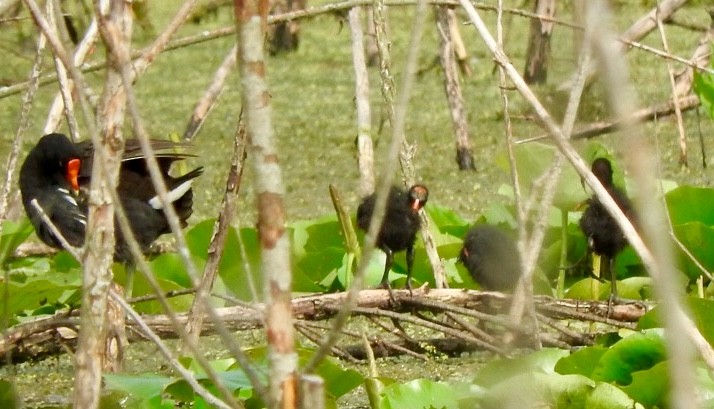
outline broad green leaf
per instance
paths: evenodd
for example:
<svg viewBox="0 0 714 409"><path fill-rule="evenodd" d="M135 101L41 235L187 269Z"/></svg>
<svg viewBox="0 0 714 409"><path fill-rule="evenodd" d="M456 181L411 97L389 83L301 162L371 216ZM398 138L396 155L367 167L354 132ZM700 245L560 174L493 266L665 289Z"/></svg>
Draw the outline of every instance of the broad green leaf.
<svg viewBox="0 0 714 409"><path fill-rule="evenodd" d="M568 355L568 351L552 348L545 348L522 357L511 359L501 359L488 362L484 367L479 370L474 380L475 383L488 388L520 374L527 372L538 372L548 374L555 374L554 368L557 362L562 358Z"/></svg>
<svg viewBox="0 0 714 409"><path fill-rule="evenodd" d="M6 259L11 255L12 255L19 245L23 243L33 232L33 228L28 218L24 217L19 222L10 220L6 220L3 224L2 235L0 238L0 266L4 264Z"/></svg>
<svg viewBox="0 0 714 409"><path fill-rule="evenodd" d="M632 398L646 407L663 407L669 386L669 374L667 361L662 361L648 369L632 373L632 382L628 385L621 388Z"/></svg>
<svg viewBox="0 0 714 409"><path fill-rule="evenodd" d="M488 224L507 226L510 228L514 228L518 226L514 215L510 209L505 205L495 202L491 202L484 210L482 214L483 221ZM465 231L461 236L465 235Z"/></svg>
<svg viewBox="0 0 714 409"><path fill-rule="evenodd" d="M187 288L192 287L191 281L186 268L181 257L178 253L163 253L150 262L154 277L175 283L180 287Z"/></svg>
<svg viewBox="0 0 714 409"><path fill-rule="evenodd" d="M61 284L54 280L39 279L30 281L24 284L8 283L8 291L9 295L7 303L8 313L15 314L28 310L32 311L47 305L51 305L57 303L68 291L72 291L78 287L78 283Z"/></svg>
<svg viewBox="0 0 714 409"><path fill-rule="evenodd" d="M555 366L555 371L560 374L564 375L573 374L578 374L590 377L602 356L607 350L607 348L596 346L591 346L574 352L570 355L559 360Z"/></svg>
<svg viewBox="0 0 714 409"><path fill-rule="evenodd" d="M651 293L652 286L653 286L651 277L631 277L622 280L618 280L617 284L618 296L619 296L625 299L634 300L640 300L647 299Z"/></svg>
<svg viewBox="0 0 714 409"><path fill-rule="evenodd" d="M346 251L340 225L335 216L332 216L313 221L302 221L291 224L293 242L294 266L314 283L319 283L332 272L338 270L343 267L343 260ZM304 291L309 289L300 289L294 288L295 291ZM331 283L327 285L328 289Z"/></svg>
<svg viewBox="0 0 714 409"><path fill-rule="evenodd" d="M706 225L702 222L694 221L672 226L677 238L688 250L693 257L708 271L714 271L714 252L711 251L710 244L714 242L714 226ZM688 256L681 250L677 248L684 272L690 280L694 280L703 275L701 271Z"/></svg>
<svg viewBox="0 0 714 409"><path fill-rule="evenodd" d="M638 320L637 327L638 330L650 329L657 328L661 328L663 324L659 315L659 306L655 306L655 307L648 311Z"/></svg>
<svg viewBox="0 0 714 409"><path fill-rule="evenodd" d="M456 383L446 383L433 381L428 379L421 378L405 383L394 383L388 386L384 389L383 396L380 403L382 408L387 409L429 409L434 408L455 409L459 409L459 401L469 396L469 386Z"/></svg>
<svg viewBox="0 0 714 409"><path fill-rule="evenodd" d="M255 229L251 228L240 229L240 238L234 227L229 227L224 250L218 269L223 283L237 298L251 302L254 298L248 285L249 275L257 289L262 289L262 280L260 258L260 247ZM208 247L213 234L213 227L215 220L209 219L198 224L187 232L186 238L190 252L195 258L206 260L208 252ZM242 242L248 260L244 260L240 244ZM262 291L258 290L258 297L262 296Z"/></svg>
<svg viewBox="0 0 714 409"><path fill-rule="evenodd" d="M52 258L53 266L54 270L60 272L68 272L73 269L77 269L81 268L81 264L67 251L60 251Z"/></svg>
<svg viewBox="0 0 714 409"><path fill-rule="evenodd" d="M586 377L579 375L562 375L553 373L549 374L541 372L523 372L488 389L485 397L482 402L482 407L487 409L508 408L527 408L534 407L534 403L537 403L536 407L580 409L585 407L585 402L596 386L596 382Z"/></svg>
<svg viewBox="0 0 714 409"><path fill-rule="evenodd" d="M605 280L602 282L590 277L576 281L568 288L565 293L566 298L574 299L587 300L593 299L593 290L598 295L597 300L604 300L608 298L610 293L610 280Z"/></svg>
<svg viewBox="0 0 714 409"><path fill-rule="evenodd" d="M103 374L105 389L120 391L128 393L134 398L138 400L143 400L158 396L160 396L166 386L173 382L172 378L156 375L149 374L139 375L113 374Z"/></svg>
<svg viewBox="0 0 714 409"><path fill-rule="evenodd" d="M693 297L688 299L688 304L694 321L697 327L706 340L712 345L714 345L714 316L711 311L714 311L714 300L695 298Z"/></svg>
<svg viewBox="0 0 714 409"><path fill-rule="evenodd" d="M639 403L635 403L631 397L627 395L624 391L615 386L608 383L600 382L593 391L589 394L585 403L585 409L615 409L613 408L643 409L643 406Z"/></svg>
<svg viewBox="0 0 714 409"><path fill-rule="evenodd" d="M434 205L427 205L425 208L428 215L434 226L442 233L451 235L460 238L465 234L467 224L469 223L454 211L445 207Z"/></svg>
<svg viewBox="0 0 714 409"><path fill-rule="evenodd" d="M554 146L541 143L517 144L515 151L517 167L523 191L527 193L534 187L535 180L539 178L551 167L555 160L556 150ZM587 197L577 173L568 165L564 164L554 197L553 206L562 209L570 210L574 208ZM508 161L500 155L497 159L497 164L505 171L509 171Z"/></svg>
<svg viewBox="0 0 714 409"><path fill-rule="evenodd" d="M666 202L672 225L675 226L691 222L700 222L707 226L714 226L714 189L708 188L689 186L681 186L665 194Z"/></svg>
<svg viewBox="0 0 714 409"><path fill-rule="evenodd" d="M329 395L336 399L348 393L360 385L364 382L364 377L358 371L351 369L343 369L336 360L331 358L322 362L318 367L317 372L325 381L325 388ZM313 352L309 351L310 355Z"/></svg>
<svg viewBox="0 0 714 409"><path fill-rule="evenodd" d="M190 307L194 298L194 294L186 294L181 296L171 297L167 300L173 311L187 311ZM135 274L135 279L134 283L133 296L140 296L154 293L153 289L141 273L137 271ZM146 301L135 304L134 307L138 312L149 314L165 313L165 312L159 301L153 300L151 301ZM156 279L163 292L182 290L186 288L173 281L166 280L157 277Z"/></svg>
<svg viewBox="0 0 714 409"><path fill-rule="evenodd" d="M702 73L696 70L695 69L693 83L693 90L698 96L706 113L708 114L711 119L714 119L714 75L707 73Z"/></svg>
<svg viewBox="0 0 714 409"><path fill-rule="evenodd" d="M18 409L23 407L22 402L20 398L17 393L16 389L13 383L0 378L0 407L10 409Z"/></svg>
<svg viewBox="0 0 714 409"><path fill-rule="evenodd" d="M666 358L664 341L659 330L649 330L642 333L635 333L622 339L604 353L592 375L593 380L609 382L615 382L620 385L629 385L632 381L632 372L648 369Z"/></svg>

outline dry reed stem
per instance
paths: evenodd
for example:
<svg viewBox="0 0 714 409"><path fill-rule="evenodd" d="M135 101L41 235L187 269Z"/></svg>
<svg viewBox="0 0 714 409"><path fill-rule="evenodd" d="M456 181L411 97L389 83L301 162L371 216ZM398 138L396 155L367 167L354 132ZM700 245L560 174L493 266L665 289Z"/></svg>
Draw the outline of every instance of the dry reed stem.
<svg viewBox="0 0 714 409"><path fill-rule="evenodd" d="M684 167L688 167L688 160L686 134L684 128L681 108L679 103L679 99L676 94L676 84L674 71L671 62L667 59L666 66L672 92L672 98L675 110L675 115L677 122L677 126L679 137L679 143L680 151L679 164ZM669 53L669 47L660 14L657 12L656 19L657 26L665 52Z"/></svg>
<svg viewBox="0 0 714 409"><path fill-rule="evenodd" d="M285 190L279 161L266 72L264 41L268 7L268 0L234 0L234 8L238 47L242 99L250 152L254 169L254 182L258 217L257 228L261 251L261 269L263 276L263 294L265 302L265 329L268 341L268 393L262 397L269 409L279 408L290 409L296 407L298 398L297 359L294 342L294 324L290 306L292 277L290 258L290 241L285 227L286 221L284 199Z"/></svg>

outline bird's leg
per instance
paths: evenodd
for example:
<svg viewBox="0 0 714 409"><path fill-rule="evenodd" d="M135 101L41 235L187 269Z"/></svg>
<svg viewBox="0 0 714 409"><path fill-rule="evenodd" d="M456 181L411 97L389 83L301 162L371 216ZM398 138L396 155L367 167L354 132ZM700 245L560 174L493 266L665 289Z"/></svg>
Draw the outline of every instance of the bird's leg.
<svg viewBox="0 0 714 409"><path fill-rule="evenodd" d="M616 270L614 264L615 257L610 258L608 257L606 265L609 270L610 275L611 279L611 298L616 299L618 298L617 291L617 277Z"/></svg>
<svg viewBox="0 0 714 409"><path fill-rule="evenodd" d="M614 264L614 257L611 258L606 256L601 256L606 259L602 261L603 276L609 273L611 281L611 288L610 295L608 299L608 306L615 304L620 304L625 302L619 298L617 290L617 276Z"/></svg>
<svg viewBox="0 0 714 409"><path fill-rule="evenodd" d="M410 296L412 296L412 287L411 278L415 252L413 244L408 246L406 250L407 272L406 287L409 291Z"/></svg>
<svg viewBox="0 0 714 409"><path fill-rule="evenodd" d="M124 295L125 299L129 299L132 297L134 281L136 268L135 263L130 261L124 264L125 270L125 278Z"/></svg>
<svg viewBox="0 0 714 409"><path fill-rule="evenodd" d="M385 267L382 279L379 287L388 289L390 299L394 302L395 301L389 281L388 277L390 271L393 264L393 257L394 259L393 251L387 247L382 248L386 255Z"/></svg>

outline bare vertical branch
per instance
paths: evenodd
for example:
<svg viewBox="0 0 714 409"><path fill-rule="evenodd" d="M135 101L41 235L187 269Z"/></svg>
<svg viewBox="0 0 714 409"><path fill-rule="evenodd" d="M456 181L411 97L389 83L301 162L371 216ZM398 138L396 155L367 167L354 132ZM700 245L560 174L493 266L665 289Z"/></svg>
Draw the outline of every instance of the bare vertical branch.
<svg viewBox="0 0 714 409"><path fill-rule="evenodd" d="M92 172L87 231L86 250L84 254L81 317L82 326L79 335L78 348L75 358L75 387L74 404L76 408L94 408L98 406L101 388L101 374L108 330L107 313L108 292L112 284L111 266L115 247L114 226L114 204L111 198L111 192L116 186L124 144L122 131L126 104L126 94L114 59L107 53L108 65L104 90L99 107L99 118L102 144L94 148L104 153L104 160L95 159ZM98 1L95 5L102 37L128 56L132 25L131 11L128 3L119 0L108 2L108 12L104 15L105 1Z"/></svg>
<svg viewBox="0 0 714 409"><path fill-rule="evenodd" d="M475 167L464 100L460 84L455 56L455 43L453 37L450 15L451 8L444 6L437 6L436 11L437 18L436 23L440 41L440 61L444 76L444 84L446 97L449 107L456 138L456 161L460 170L475 170Z"/></svg>
<svg viewBox="0 0 714 409"><path fill-rule="evenodd" d="M261 248L265 303L266 329L268 342L269 370L268 396L264 397L268 408L295 408L297 404L297 355L294 349L294 333L291 300L291 285L290 246L285 227L286 220L283 196L285 191L278 159L266 73L265 54L263 43L267 21L268 0L235 0L234 4L239 48L238 55L242 86L242 97L246 121L247 134L250 142L249 147L254 166L258 216L257 227Z"/></svg>
<svg viewBox="0 0 714 409"><path fill-rule="evenodd" d="M208 254L201 281L196 290L196 295L188 314L188 320L186 328L187 336L196 342L201 333L204 317L204 304L212 288L216 278L220 261L224 252L225 244L232 218L235 212L237 197L241 183L246 156L245 152L246 138L246 132L241 118L234 139L234 148L222 202L218 217L215 223L211 241L208 248Z"/></svg>
<svg viewBox="0 0 714 409"><path fill-rule="evenodd" d="M524 77L526 83L533 84L540 84L545 83L547 79L548 65L551 53L550 40L554 27L554 22L541 19L531 19L525 70ZM536 0L534 4L534 13L538 15L554 18L556 11L556 0Z"/></svg>
<svg viewBox="0 0 714 409"><path fill-rule="evenodd" d="M352 54L355 73L355 96L357 115L357 139L358 161L360 177L360 196L366 196L374 192L374 155L371 134L371 115L369 99L369 80L365 58L365 45L363 37L361 14L361 7L354 7L349 12L348 16L352 39Z"/></svg>

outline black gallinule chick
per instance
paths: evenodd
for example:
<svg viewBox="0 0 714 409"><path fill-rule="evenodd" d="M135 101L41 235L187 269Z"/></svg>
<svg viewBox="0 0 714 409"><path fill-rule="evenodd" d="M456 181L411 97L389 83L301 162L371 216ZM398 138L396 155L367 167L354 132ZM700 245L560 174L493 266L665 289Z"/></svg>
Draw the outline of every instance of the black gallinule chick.
<svg viewBox="0 0 714 409"><path fill-rule="evenodd" d="M74 144L63 134L53 133L42 137L28 155L20 170L19 184L25 210L41 240L52 247L61 248L61 244L41 219L38 211L30 204L34 198L70 245L83 246L87 219L86 191L89 187L93 156L93 147L90 140ZM161 235L171 231L150 178L138 140L126 140L117 190L132 230L143 251L147 252L152 242ZM174 148L181 148L186 146L169 141L151 140L168 192L169 199L174 206L183 227L192 212L193 196L191 185L192 180L202 174L203 168L199 167L182 176L173 177L168 174L172 162L194 155L174 152ZM130 261L131 255L118 227L114 259L121 261Z"/></svg>
<svg viewBox="0 0 714 409"><path fill-rule="evenodd" d="M611 300L617 300L616 275L614 267L614 260L617 255L628 243L621 229L599 200L594 196L587 200L587 207L580 220L580 227L588 241L589 248L596 254L606 259L601 262L600 277L610 275L611 281ZM632 204L624 192L617 188L613 182L613 170L610 161L604 158L596 158L592 164L592 171L622 211L631 221L635 222L635 216Z"/></svg>
<svg viewBox="0 0 714 409"><path fill-rule="evenodd" d="M472 277L484 290L493 291L512 292L516 286L521 275L520 255L513 239L501 229L488 225L480 225L470 228L464 238L464 243L458 259L466 268Z"/></svg>
<svg viewBox="0 0 714 409"><path fill-rule="evenodd" d="M414 258L414 244L420 225L419 211L426 204L428 197L428 190L424 185L413 185L407 192L394 186L390 190L384 219L377 237L376 246L386 253L385 269L381 282L381 286L390 289L388 275L393 263L394 252L406 250L407 270L407 281L406 286L411 292L411 277ZM357 224L362 230L367 231L372 217L376 198L374 193L363 199L357 210Z"/></svg>

